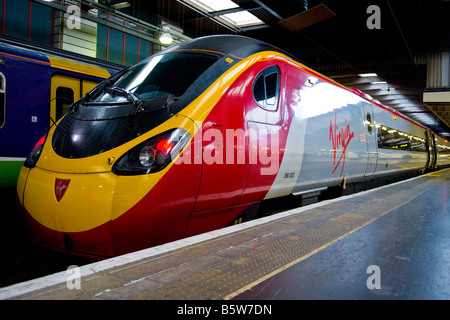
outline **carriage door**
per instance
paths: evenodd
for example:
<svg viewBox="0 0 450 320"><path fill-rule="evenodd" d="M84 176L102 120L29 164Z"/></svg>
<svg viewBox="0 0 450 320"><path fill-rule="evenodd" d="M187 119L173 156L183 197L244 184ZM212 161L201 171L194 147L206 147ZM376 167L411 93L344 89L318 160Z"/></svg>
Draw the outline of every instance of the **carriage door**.
<svg viewBox="0 0 450 320"><path fill-rule="evenodd" d="M364 104L364 119L366 135L367 149L367 155L368 155L366 171L364 176L369 176L373 175L377 165L378 154L377 151L377 134L375 124L374 126L373 105L371 104Z"/></svg>
<svg viewBox="0 0 450 320"><path fill-rule="evenodd" d="M85 80L83 80L82 83L81 97L82 97L88 93L90 91L96 86L99 84L96 82Z"/></svg>
<svg viewBox="0 0 450 320"><path fill-rule="evenodd" d="M80 98L80 79L78 79L60 75L56 75L52 77L51 85L50 104L50 126L57 122L62 115L66 113L72 103Z"/></svg>
<svg viewBox="0 0 450 320"><path fill-rule="evenodd" d="M75 101L79 99L95 87L98 83L93 81L83 80L61 75L56 75L52 77L51 85L50 108L50 126L60 119L68 110L71 104Z"/></svg>
<svg viewBox="0 0 450 320"><path fill-rule="evenodd" d="M437 160L436 156L436 151L435 138L434 134L428 131L425 132L426 138L426 142L427 156L428 154L427 161L427 169L434 169Z"/></svg>
<svg viewBox="0 0 450 320"><path fill-rule="evenodd" d="M246 98L246 114L245 119L247 123L248 139L248 160L249 162L247 178L242 198L236 203L243 203L261 200L267 193L278 173L281 162L280 150L284 148L284 141L286 141L287 134L283 129L283 111L284 97L280 92L280 88L284 87L284 80L280 68L276 65L272 65L261 70L254 77L253 85Z"/></svg>

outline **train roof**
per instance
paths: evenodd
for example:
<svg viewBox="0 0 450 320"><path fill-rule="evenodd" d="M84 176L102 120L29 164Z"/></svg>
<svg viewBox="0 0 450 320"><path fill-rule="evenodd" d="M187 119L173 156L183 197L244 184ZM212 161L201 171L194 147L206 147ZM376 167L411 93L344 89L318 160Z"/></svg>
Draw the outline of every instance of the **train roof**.
<svg viewBox="0 0 450 320"><path fill-rule="evenodd" d="M214 35L212 36L200 37L169 48L166 52L180 50L198 50L234 56L238 58L244 58L258 52L267 51L276 51L288 55L289 54L278 48L265 42L255 39L243 36L235 35Z"/></svg>

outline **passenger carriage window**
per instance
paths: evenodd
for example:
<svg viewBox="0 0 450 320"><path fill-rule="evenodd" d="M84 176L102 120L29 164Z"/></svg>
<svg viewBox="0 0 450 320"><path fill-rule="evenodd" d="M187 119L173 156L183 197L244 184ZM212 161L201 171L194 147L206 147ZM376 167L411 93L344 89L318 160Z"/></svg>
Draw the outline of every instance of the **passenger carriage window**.
<svg viewBox="0 0 450 320"><path fill-rule="evenodd" d="M56 120L57 120L63 115L67 112L71 104L75 101L74 92L71 88L65 87L58 87L56 90Z"/></svg>
<svg viewBox="0 0 450 320"><path fill-rule="evenodd" d="M410 133L403 132L392 128L381 125L378 134L378 146L379 148L395 150L401 150L422 152L426 152L425 139L416 136Z"/></svg>
<svg viewBox="0 0 450 320"><path fill-rule="evenodd" d="M6 109L5 111L6 103L6 85L5 87L6 81L5 77L1 72L0 74L0 128L2 128L4 126L5 122L5 115Z"/></svg>
<svg viewBox="0 0 450 320"><path fill-rule="evenodd" d="M277 110L277 106L279 89L279 70L277 66L272 66L265 69L257 76L253 86L253 94L254 98L258 105L264 109L271 111Z"/></svg>
<svg viewBox="0 0 450 320"><path fill-rule="evenodd" d="M369 112L367 112L366 117L367 124L368 128L368 133L371 134L372 134L373 130L373 128L371 116Z"/></svg>

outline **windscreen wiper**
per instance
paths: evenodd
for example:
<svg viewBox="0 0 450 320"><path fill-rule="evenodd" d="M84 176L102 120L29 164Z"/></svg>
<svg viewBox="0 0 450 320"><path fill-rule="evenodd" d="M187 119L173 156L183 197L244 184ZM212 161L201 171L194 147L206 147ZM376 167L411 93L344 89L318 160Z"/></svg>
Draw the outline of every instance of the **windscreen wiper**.
<svg viewBox="0 0 450 320"><path fill-rule="evenodd" d="M143 102L133 93L132 92L122 88L118 87L105 87L104 91L110 94L119 94L124 96L133 103L133 105L137 107L137 112L139 112L143 110L142 105Z"/></svg>
<svg viewBox="0 0 450 320"><path fill-rule="evenodd" d="M71 105L70 108L72 111L76 111L78 107L81 103L85 103L85 101L88 101L98 92L115 81L129 70L132 66L131 66L124 68L113 75L111 77L104 80L85 95Z"/></svg>

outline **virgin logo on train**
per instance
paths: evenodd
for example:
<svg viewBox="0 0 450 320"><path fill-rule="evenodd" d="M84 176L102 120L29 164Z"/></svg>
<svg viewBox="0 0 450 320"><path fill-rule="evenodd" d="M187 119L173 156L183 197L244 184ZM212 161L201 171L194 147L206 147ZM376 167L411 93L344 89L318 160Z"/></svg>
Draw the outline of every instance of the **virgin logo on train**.
<svg viewBox="0 0 450 320"><path fill-rule="evenodd" d="M67 190L68 187L71 180L69 179L62 179L56 178L55 180L55 184L54 188L55 192L55 196L58 202L61 200Z"/></svg>
<svg viewBox="0 0 450 320"><path fill-rule="evenodd" d="M346 125L341 128L337 125L337 110L335 110L334 125L331 119L330 122L329 139L332 143L333 153L333 167L332 174L341 166L340 176L342 176L345 164L346 156L346 151L348 146L350 142L354 137L354 132L350 130L350 125L345 118ZM337 151L342 151L338 160L337 158Z"/></svg>

